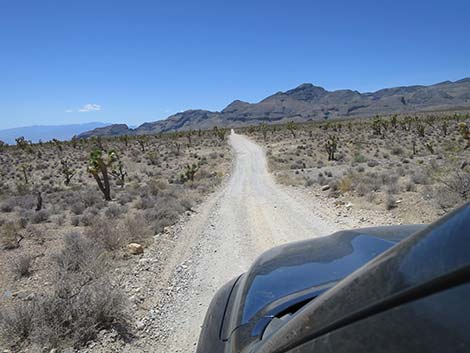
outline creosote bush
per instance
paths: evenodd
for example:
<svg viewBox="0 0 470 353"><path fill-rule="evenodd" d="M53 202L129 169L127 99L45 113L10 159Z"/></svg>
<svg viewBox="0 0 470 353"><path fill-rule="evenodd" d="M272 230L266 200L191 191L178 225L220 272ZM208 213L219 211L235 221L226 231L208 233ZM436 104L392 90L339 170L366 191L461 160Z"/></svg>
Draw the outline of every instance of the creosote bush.
<svg viewBox="0 0 470 353"><path fill-rule="evenodd" d="M5 250L18 248L23 237L19 232L18 227L12 222L8 222L3 225L0 229L0 247Z"/></svg>
<svg viewBox="0 0 470 353"><path fill-rule="evenodd" d="M79 348L95 338L102 329L115 329L122 338L127 339L131 338L128 314L126 310L127 304L124 296L120 290L111 286L106 276L108 265L105 249L91 240L77 233L72 233L65 236L61 251L55 256L56 268L54 287L52 291L34 297L32 301L25 303L15 303L0 310L0 342L6 347L18 350L23 346L30 344L38 345L42 349L63 348L70 347Z"/></svg>
<svg viewBox="0 0 470 353"><path fill-rule="evenodd" d="M19 256L12 260L12 271L14 274L16 278L26 277L30 275L31 273L31 269L34 258L32 256L28 255L19 255Z"/></svg>

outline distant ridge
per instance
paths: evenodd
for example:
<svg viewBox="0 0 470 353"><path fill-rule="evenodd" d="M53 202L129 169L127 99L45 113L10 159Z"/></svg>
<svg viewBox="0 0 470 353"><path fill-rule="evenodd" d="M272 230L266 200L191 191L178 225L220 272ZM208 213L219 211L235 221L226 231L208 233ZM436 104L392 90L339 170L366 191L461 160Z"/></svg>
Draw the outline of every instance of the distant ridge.
<svg viewBox="0 0 470 353"><path fill-rule="evenodd" d="M305 83L291 90L276 93L256 103L251 103L235 100L220 112L213 112L205 110L189 110L175 114L164 120L145 123L134 129L130 129L124 125L117 125L85 132L80 137L88 137L101 135L148 134L194 129L208 129L215 126L222 127L236 127L264 123L281 123L294 120L299 122L364 116L372 116L378 114L413 113L439 110L462 109L470 109L470 78L465 78L455 82L447 81L428 86L419 85L398 87L381 89L375 92L362 93L348 89L329 91L309 83Z"/></svg>
<svg viewBox="0 0 470 353"><path fill-rule="evenodd" d="M13 128L0 130L0 140L1 140L9 144L14 144L17 137L24 136L26 140L30 140L33 142L38 142L39 140L46 141L51 140L54 138L60 140L69 140L74 136L90 130L109 125L101 122L89 122L91 123L60 125L39 125Z"/></svg>

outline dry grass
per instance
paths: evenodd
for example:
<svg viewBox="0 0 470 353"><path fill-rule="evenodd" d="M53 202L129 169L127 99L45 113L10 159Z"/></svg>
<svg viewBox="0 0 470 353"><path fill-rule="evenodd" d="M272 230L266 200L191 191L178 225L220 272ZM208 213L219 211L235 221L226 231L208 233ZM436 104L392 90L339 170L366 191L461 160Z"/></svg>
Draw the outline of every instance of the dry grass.
<svg viewBox="0 0 470 353"><path fill-rule="evenodd" d="M177 222L185 212L189 212L219 185L230 165L228 146L210 131L193 134L190 146L184 133L148 137L145 141L145 153L135 137L127 142L118 138L60 143L60 149L53 143L35 144L24 150L14 145L0 151L0 268L8 269L0 272L0 343L0 347L8 347L15 351L32 351L46 348L82 347L102 329L119 331L123 340L130 337L127 313L127 301L119 286L113 284L114 269L133 259L126 254L128 243L139 243L145 247L151 245L155 235ZM112 201L106 202L95 181L87 172L88 161L91 151L97 148L117 153L126 173L124 186L118 177L112 176L110 182ZM192 180L181 183L180 175L186 171L186 166L195 164L196 170ZM76 172L70 182L66 184L62 160ZM42 210L36 211L39 191L42 197ZM24 293L4 298L3 293Z"/></svg>
<svg viewBox="0 0 470 353"><path fill-rule="evenodd" d="M406 222L429 222L446 212L469 200L470 160L468 140L464 138L462 126L470 126L470 114L456 114L436 113L410 117L404 116L305 123L297 124L295 139L286 126L282 125L273 128L264 136L262 130L254 127L240 130L266 146L269 166L279 182L302 187L312 187L330 185L330 190L326 193L331 197L340 197L371 209L385 210L403 218ZM328 160L327 142L331 140L331 136L335 136L337 143L334 160Z"/></svg>

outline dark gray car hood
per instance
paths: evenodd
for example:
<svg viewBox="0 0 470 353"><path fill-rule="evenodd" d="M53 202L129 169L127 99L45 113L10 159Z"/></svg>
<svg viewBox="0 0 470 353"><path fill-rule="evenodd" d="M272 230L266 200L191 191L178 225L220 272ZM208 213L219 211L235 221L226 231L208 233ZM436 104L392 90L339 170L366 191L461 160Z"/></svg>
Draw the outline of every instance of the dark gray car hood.
<svg viewBox="0 0 470 353"><path fill-rule="evenodd" d="M423 225L399 226L372 228L338 232L332 235L289 244L271 249L259 257L252 266L250 270L237 281L230 297L223 326L221 332L222 339L228 340L232 337L234 351L239 351L251 341L256 341L262 334L265 327L273 317L278 316L291 307L312 299L330 288L339 281L407 236L423 228Z"/></svg>

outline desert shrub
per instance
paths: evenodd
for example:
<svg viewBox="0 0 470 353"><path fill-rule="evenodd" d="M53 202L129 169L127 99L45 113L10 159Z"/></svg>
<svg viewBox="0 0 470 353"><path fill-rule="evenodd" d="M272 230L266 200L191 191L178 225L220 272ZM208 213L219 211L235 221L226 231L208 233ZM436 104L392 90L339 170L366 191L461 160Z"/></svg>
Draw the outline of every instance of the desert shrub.
<svg viewBox="0 0 470 353"><path fill-rule="evenodd" d="M406 169L401 166L400 166L396 168L396 173L400 176L404 176L406 175L405 170Z"/></svg>
<svg viewBox="0 0 470 353"><path fill-rule="evenodd" d="M120 205L124 205L128 203L132 202L133 198L129 193L122 193L117 197L117 201L118 201Z"/></svg>
<svg viewBox="0 0 470 353"><path fill-rule="evenodd" d="M44 209L33 213L31 218L31 222L34 224L37 224L47 222L49 219L49 215L50 217L49 211L48 211Z"/></svg>
<svg viewBox="0 0 470 353"><path fill-rule="evenodd" d="M19 347L23 341L27 340L31 335L33 331L34 325L35 304L26 302L27 303L19 303L10 307L1 308L0 313L0 343L3 343L5 348L7 347L12 348Z"/></svg>
<svg viewBox="0 0 470 353"><path fill-rule="evenodd" d="M76 227L79 226L80 222L80 217L76 216L77 215L72 215L71 220L71 225Z"/></svg>
<svg viewBox="0 0 470 353"><path fill-rule="evenodd" d="M124 241L122 233L120 232L116 223L108 220L97 218L88 228L85 232L86 237L93 240L96 243L100 243L106 250L111 251L119 250L122 246Z"/></svg>
<svg viewBox="0 0 470 353"><path fill-rule="evenodd" d="M352 186L352 181L350 177L348 176L344 176L346 177L341 178L338 184L338 189L342 192L340 193L345 193L351 190Z"/></svg>
<svg viewBox="0 0 470 353"><path fill-rule="evenodd" d="M9 200L11 206L16 207L27 210L33 209L36 205L36 201L37 201L35 196L28 194L29 195L24 195L15 197Z"/></svg>
<svg viewBox="0 0 470 353"><path fill-rule="evenodd" d="M151 179L151 180L147 182L147 185L151 194L154 196L156 196L163 190L169 189L168 188L169 185L167 180L161 179Z"/></svg>
<svg viewBox="0 0 470 353"><path fill-rule="evenodd" d="M315 183L314 179L310 178L311 177L306 177L305 180L304 186L307 187L311 187Z"/></svg>
<svg viewBox="0 0 470 353"><path fill-rule="evenodd" d="M156 202L154 198L150 196L145 196L141 197L138 197L140 198L136 201L135 206L137 209L146 210L151 208L154 207Z"/></svg>
<svg viewBox="0 0 470 353"><path fill-rule="evenodd" d="M201 167L198 172L195 176L195 180L198 181L211 178L214 174L210 172L210 170L206 167Z"/></svg>
<svg viewBox="0 0 470 353"><path fill-rule="evenodd" d="M397 204L395 199L392 194L388 193L387 194L385 200L385 208L388 210L390 210L397 207Z"/></svg>
<svg viewBox="0 0 470 353"><path fill-rule="evenodd" d="M60 347L71 342L74 348L79 348L95 338L101 330L115 328L120 334L128 331L128 320L125 311L125 300L120 290L112 288L105 280L96 280L77 289L71 289L70 294L64 295L65 292L57 291L50 295L43 297L37 303L34 339L43 346L50 347Z"/></svg>
<svg viewBox="0 0 470 353"><path fill-rule="evenodd" d="M30 189L29 185L22 182L17 182L15 186L16 186L16 191L18 195L27 195L30 191Z"/></svg>
<svg viewBox="0 0 470 353"><path fill-rule="evenodd" d="M140 215L127 215L121 223L119 229L122 235L122 238L128 243L136 242L142 245L146 245L151 241L152 237L152 232L148 224L143 216L139 214Z"/></svg>
<svg viewBox="0 0 470 353"><path fill-rule="evenodd" d="M371 203L375 201L376 199L377 194L374 192L370 192L365 195L366 196L366 200Z"/></svg>
<svg viewBox="0 0 470 353"><path fill-rule="evenodd" d="M367 164L369 168L370 166L371 168L376 166L379 165L379 162L375 160L368 160Z"/></svg>
<svg viewBox="0 0 470 353"><path fill-rule="evenodd" d="M29 223L29 221L32 216L33 211L31 210L24 210L20 212L20 215L17 221L17 224L19 228L24 229Z"/></svg>
<svg viewBox="0 0 470 353"><path fill-rule="evenodd" d="M127 211L126 207L121 206L114 204L112 204L108 206L108 207L105 211L105 216L108 218L114 219L117 218Z"/></svg>
<svg viewBox="0 0 470 353"><path fill-rule="evenodd" d="M105 206L107 202L104 202L101 196L97 193L93 191L89 191L87 192L82 192L80 196L81 199L85 206L86 207L88 208L93 206L99 209Z"/></svg>
<svg viewBox="0 0 470 353"><path fill-rule="evenodd" d="M415 183L411 180L408 180L405 184L405 190L408 192L415 192L417 191L417 187Z"/></svg>
<svg viewBox="0 0 470 353"><path fill-rule="evenodd" d="M184 196L186 197L181 198L180 203L182 207L186 210L192 210L193 206L194 206L194 202L193 201L189 196Z"/></svg>
<svg viewBox="0 0 470 353"><path fill-rule="evenodd" d="M10 222L8 222L4 224L0 230L0 245L2 249L13 249L18 247L20 243L21 239L23 239L23 238L20 234L17 227L14 223Z"/></svg>
<svg viewBox="0 0 470 353"><path fill-rule="evenodd" d="M359 153L356 153L353 157L353 162L356 163L365 163L367 160L367 158L363 155Z"/></svg>
<svg viewBox="0 0 470 353"><path fill-rule="evenodd" d="M126 299L120 290L112 287L104 280L95 280L80 287L78 291L65 295L57 291L50 294L40 296L29 303L16 303L13 307L2 312L0 318L0 336L12 348L19 348L24 341L28 340L48 349L72 347L79 349L95 338L102 329L114 329L123 338L130 338L129 318L126 311Z"/></svg>
<svg viewBox="0 0 470 353"><path fill-rule="evenodd" d="M399 186L397 181L395 180L390 180L388 183L387 188L387 192L391 194L398 194L399 192Z"/></svg>
<svg viewBox="0 0 470 353"><path fill-rule="evenodd" d="M377 174L373 173L372 174L368 174L368 181L371 185L371 186L374 191L378 191L381 190L384 184L384 182L387 182L387 180L384 180L383 176L387 174L382 174L382 176L380 178Z"/></svg>
<svg viewBox="0 0 470 353"><path fill-rule="evenodd" d="M100 257L102 250L97 244L78 233L73 232L64 235L62 249L54 257L60 271L67 272L72 272L85 271L88 267L90 262L94 262L94 260Z"/></svg>
<svg viewBox="0 0 470 353"><path fill-rule="evenodd" d="M70 209L73 214L76 215L82 215L84 211L86 208L85 203L83 202L78 201L73 204L72 205Z"/></svg>
<svg viewBox="0 0 470 353"><path fill-rule="evenodd" d="M26 277L30 275L31 273L31 269L33 261L33 257L29 255L19 255L19 256L15 258L12 262L11 269L16 278Z"/></svg>
<svg viewBox="0 0 470 353"><path fill-rule="evenodd" d="M65 217L62 215L57 215L53 217L53 222L58 226L63 226L65 223Z"/></svg>
<svg viewBox="0 0 470 353"><path fill-rule="evenodd" d="M305 165L302 160L296 160L295 162L291 164L290 169L300 169L305 168Z"/></svg>
<svg viewBox="0 0 470 353"><path fill-rule="evenodd" d="M160 198L154 208L146 211L144 215L145 219L149 222L153 222L155 226L155 232L162 232L164 227L174 224L179 218L180 214L182 214L185 210L179 201L177 197L173 194L168 194L170 195Z"/></svg>
<svg viewBox="0 0 470 353"><path fill-rule="evenodd" d="M470 166L466 166L462 168L454 168L451 170L447 170L438 178L439 184L435 191L436 198L439 206L445 210L452 208L462 203L470 201Z"/></svg>
<svg viewBox="0 0 470 353"><path fill-rule="evenodd" d="M396 146L391 149L391 154L394 155L402 155L404 153L402 148L398 146Z"/></svg>
<svg viewBox="0 0 470 353"><path fill-rule="evenodd" d="M361 181L356 185L355 190L359 196L363 196L367 195L372 192L371 185L366 182Z"/></svg>
<svg viewBox="0 0 470 353"><path fill-rule="evenodd" d="M422 171L415 171L413 175L412 176L412 181L416 184L426 185L430 184L430 178L425 172L421 170Z"/></svg>
<svg viewBox="0 0 470 353"><path fill-rule="evenodd" d="M338 180L334 179L335 180L331 180L328 184L330 188L330 192L334 192L339 190L339 184Z"/></svg>
<svg viewBox="0 0 470 353"><path fill-rule="evenodd" d="M437 206L447 212L457 206L461 201L458 195L449 191L448 188L442 185L437 185L433 191L432 196L435 201Z"/></svg>
<svg viewBox="0 0 470 353"><path fill-rule="evenodd" d="M129 323L126 311L127 304L124 295L119 289L113 288L104 281L85 286L78 296L68 301L69 311L61 314L72 312L70 326L74 328L71 332L74 345L77 348L84 345L96 337L99 332L104 329L114 329L124 338L128 336L129 328Z"/></svg>
<svg viewBox="0 0 470 353"><path fill-rule="evenodd" d="M7 202L5 202L0 205L0 211L5 213L9 213L13 211L14 207L11 203Z"/></svg>
<svg viewBox="0 0 470 353"><path fill-rule="evenodd" d="M84 226L91 226L96 220L98 218L99 210L94 207L88 207L80 218L80 223Z"/></svg>
<svg viewBox="0 0 470 353"><path fill-rule="evenodd" d="M326 178L322 175L319 175L319 176L317 180L318 184L322 186L328 184L328 182Z"/></svg>

